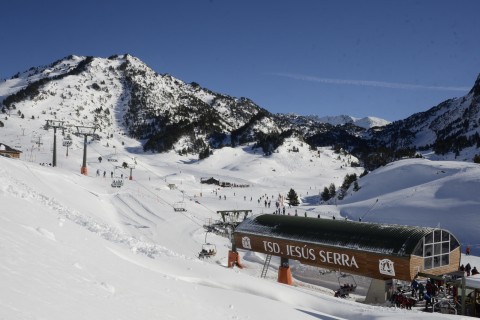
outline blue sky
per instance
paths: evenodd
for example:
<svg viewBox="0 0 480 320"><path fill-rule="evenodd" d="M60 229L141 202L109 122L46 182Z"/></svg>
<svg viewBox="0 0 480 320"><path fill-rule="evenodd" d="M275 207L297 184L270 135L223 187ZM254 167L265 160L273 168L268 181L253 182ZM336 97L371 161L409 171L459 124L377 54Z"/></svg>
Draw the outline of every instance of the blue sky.
<svg viewBox="0 0 480 320"><path fill-rule="evenodd" d="M238 97L247 97L271 112L326 116L345 114L357 117L374 116L394 121L428 109L447 99L466 95L480 72L480 27L479 23L480 1L473 0L331 1L311 0L283 1L223 0L113 1L25 0L3 2L0 18L0 78L8 78L33 66L45 65L70 54L106 57L115 54L129 53L137 57L159 73L168 73L186 82L195 82L214 91Z"/></svg>

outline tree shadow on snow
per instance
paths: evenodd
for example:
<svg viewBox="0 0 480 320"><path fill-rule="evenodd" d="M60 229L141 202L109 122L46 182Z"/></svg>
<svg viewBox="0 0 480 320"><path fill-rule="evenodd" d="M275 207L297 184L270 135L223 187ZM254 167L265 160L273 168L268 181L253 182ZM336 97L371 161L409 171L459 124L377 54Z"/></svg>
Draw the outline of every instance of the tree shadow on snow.
<svg viewBox="0 0 480 320"><path fill-rule="evenodd" d="M302 197L302 206L314 206L319 205L319 203L320 199L318 195L314 195L310 196Z"/></svg>

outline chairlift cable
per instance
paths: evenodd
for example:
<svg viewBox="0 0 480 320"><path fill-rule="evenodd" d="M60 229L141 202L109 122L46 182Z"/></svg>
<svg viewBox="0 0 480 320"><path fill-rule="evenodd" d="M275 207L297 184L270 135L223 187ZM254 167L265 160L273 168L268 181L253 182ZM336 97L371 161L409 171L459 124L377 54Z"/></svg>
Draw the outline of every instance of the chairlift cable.
<svg viewBox="0 0 480 320"><path fill-rule="evenodd" d="M379 199L377 198L375 202L371 206L364 214L360 219L363 220L366 215L372 210L374 206L378 203Z"/></svg>

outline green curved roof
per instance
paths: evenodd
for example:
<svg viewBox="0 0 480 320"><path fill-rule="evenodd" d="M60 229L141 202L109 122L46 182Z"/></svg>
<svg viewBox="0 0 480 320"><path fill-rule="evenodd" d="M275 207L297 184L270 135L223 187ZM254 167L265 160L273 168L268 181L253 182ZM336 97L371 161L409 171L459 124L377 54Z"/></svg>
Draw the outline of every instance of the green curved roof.
<svg viewBox="0 0 480 320"><path fill-rule="evenodd" d="M410 256L419 242L428 234L439 229L421 227L363 222L292 216L265 214L244 221L235 228L235 233L239 233L285 239L335 247L400 256Z"/></svg>

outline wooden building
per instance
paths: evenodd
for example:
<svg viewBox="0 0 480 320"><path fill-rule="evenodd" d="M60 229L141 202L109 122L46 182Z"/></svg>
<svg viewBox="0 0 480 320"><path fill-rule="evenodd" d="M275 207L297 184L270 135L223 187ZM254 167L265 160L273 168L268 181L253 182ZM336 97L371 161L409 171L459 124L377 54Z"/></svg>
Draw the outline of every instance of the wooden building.
<svg viewBox="0 0 480 320"><path fill-rule="evenodd" d="M2 156L12 158L20 158L21 151L15 149L8 146L4 144L0 143L0 156Z"/></svg>
<svg viewBox="0 0 480 320"><path fill-rule="evenodd" d="M232 243L234 253L239 249L253 251L281 257L282 264L288 268L288 259L297 260L304 264L368 277L380 280L396 279L409 281L416 277L418 272L440 275L458 270L460 262L460 243L451 233L444 229L362 222L267 214L248 219L239 224L234 232ZM289 283L283 280L279 269L279 282Z"/></svg>

